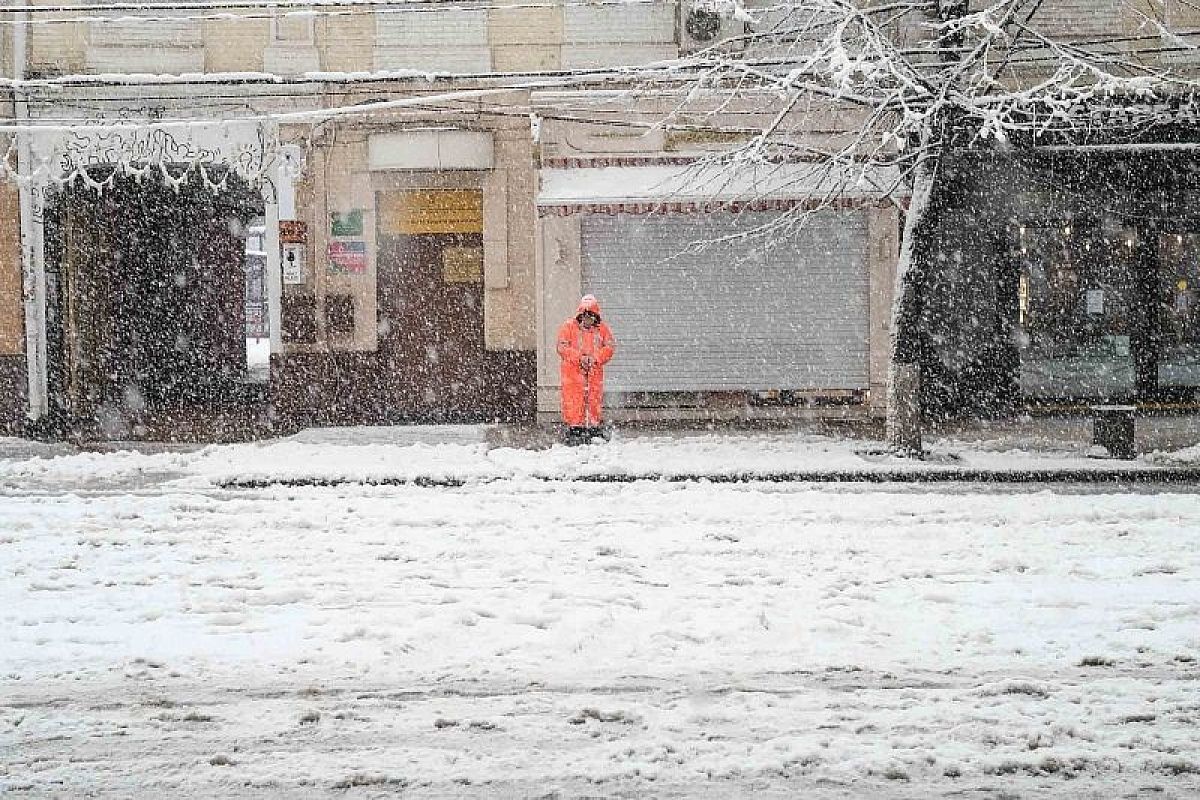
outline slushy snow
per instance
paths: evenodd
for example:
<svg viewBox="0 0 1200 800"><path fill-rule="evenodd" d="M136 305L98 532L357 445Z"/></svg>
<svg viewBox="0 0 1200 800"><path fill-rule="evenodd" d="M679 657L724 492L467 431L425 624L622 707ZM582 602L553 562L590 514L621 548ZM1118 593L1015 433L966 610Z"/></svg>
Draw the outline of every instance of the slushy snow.
<svg viewBox="0 0 1200 800"><path fill-rule="evenodd" d="M490 448L466 428L438 444L349 431L338 445L317 434L276 443L153 453L81 453L0 459L0 788L17 796L260 797L387 795L455 797L787 797L1092 796L1099 792L1188 798L1200 790L1196 680L1200 624L1200 497L1189 490L1124 492L1110 488L992 489L964 486L669 483L596 484L541 480L534 474L712 465L796 465L797 453L823 451L826 464L857 457L852 447L813 437L644 438L584 450ZM461 477L463 486L221 487L230 476L397 474Z"/></svg>

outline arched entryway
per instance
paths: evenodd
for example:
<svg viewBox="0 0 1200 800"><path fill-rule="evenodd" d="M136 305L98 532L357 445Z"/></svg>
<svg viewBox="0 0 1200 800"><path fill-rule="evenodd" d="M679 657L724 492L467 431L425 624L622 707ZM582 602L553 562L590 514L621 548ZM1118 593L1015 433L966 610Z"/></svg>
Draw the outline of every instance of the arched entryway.
<svg viewBox="0 0 1200 800"><path fill-rule="evenodd" d="M230 175L223 191L214 192L192 181L176 189L160 180L118 177L100 194L78 183L54 191L47 204L48 376L51 413L66 426L106 438L221 436L214 426L244 427L253 424L263 400L262 386L247 380L245 294L248 225L263 213L260 193Z"/></svg>

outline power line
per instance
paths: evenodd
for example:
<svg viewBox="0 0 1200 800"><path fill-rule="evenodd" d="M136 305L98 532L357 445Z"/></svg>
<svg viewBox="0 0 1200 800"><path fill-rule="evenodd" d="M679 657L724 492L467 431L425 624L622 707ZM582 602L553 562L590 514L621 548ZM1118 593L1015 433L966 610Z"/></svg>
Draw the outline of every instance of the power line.
<svg viewBox="0 0 1200 800"><path fill-rule="evenodd" d="M362 6L356 3L344 3L331 4L332 10L292 9L290 3L269 11L222 11L204 14L147 14L112 16L95 15L51 18L15 19L0 17L0 25L19 26L23 25L38 26L72 24L133 24L198 21L295 20L422 13L482 13L493 10L518 10L605 6L638 6L665 5L664 0L552 0L505 3L471 2L464 4L450 4L440 0L400 0L402 4L397 7L384 7L377 5ZM21 8L0 9L0 14L19 12ZM149 7L170 9L176 6L153 6ZM28 10L46 8L29 5ZM389 5L396 5L392 0L388 0ZM265 3L272 7L280 4Z"/></svg>
<svg viewBox="0 0 1200 800"><path fill-rule="evenodd" d="M69 132L92 130L125 130L228 126L258 122L273 122L277 124L296 124L329 122L336 119L389 111L409 109L416 106L466 100L523 91L570 88L577 85L562 79L525 82L495 86L456 89L434 94L425 94L393 100L370 100L362 103L296 111L269 112L225 119L199 118L175 118L162 120L86 119L82 125L66 124L43 124L36 118L0 121L0 132L18 132L42 129ZM599 76L591 82L595 85L602 85L610 81L610 76Z"/></svg>
<svg viewBox="0 0 1200 800"><path fill-rule="evenodd" d="M283 75L261 72L192 73L153 75L134 73L115 78L107 74L93 75L86 74L17 80L0 78L0 86L27 92L39 90L136 87L142 90L163 86L289 86L311 88L318 84L351 86L419 80L429 83L455 81L492 81L512 77L527 78L610 75L636 79L646 77L646 71L671 70L683 80L688 72L723 68L722 64L682 57L674 60L600 67L525 71L443 72L412 68L369 72L308 72L298 75ZM1176 45L1175 46L1099 52L1092 55L1099 58L1126 57L1193 52L1200 58L1200 46ZM741 59L736 63L757 67L787 67L795 61L790 56L757 59ZM1010 64L1037 64L1061 59L1053 54L1026 53L1012 58ZM1074 47L1101 44L1105 40L1094 39L1081 44L1065 43ZM1178 36L1200 36L1200 30L1183 31ZM913 66L919 69L941 66L916 62ZM194 95L180 94L177 99L191 99ZM1112 40L1125 41L1127 36Z"/></svg>
<svg viewBox="0 0 1200 800"><path fill-rule="evenodd" d="M152 9L179 11L204 10L230 10L247 9L253 11L263 9L295 9L300 11L327 8L422 6L442 4L445 0L262 0L258 2L251 0L173 0L169 2L156 2L152 0L142 0L135 2L88 3L75 5L46 5L8 6L0 9L0 14L54 14L88 12L106 12L119 11L142 12Z"/></svg>

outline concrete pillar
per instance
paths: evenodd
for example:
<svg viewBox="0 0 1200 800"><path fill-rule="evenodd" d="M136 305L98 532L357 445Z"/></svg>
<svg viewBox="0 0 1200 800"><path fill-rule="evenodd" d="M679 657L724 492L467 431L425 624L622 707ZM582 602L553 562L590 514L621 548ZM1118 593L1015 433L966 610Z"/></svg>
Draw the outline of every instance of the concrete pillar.
<svg viewBox="0 0 1200 800"><path fill-rule="evenodd" d="M869 311L869 405L872 416L882 416L886 413L888 376L891 352L891 330L897 263L899 252L899 222L897 209L890 206L878 206L868 210L868 270L870 286Z"/></svg>
<svg viewBox="0 0 1200 800"><path fill-rule="evenodd" d="M540 420L550 421L558 418L561 386L559 374L559 362L556 350L556 338L559 325L571 316L577 305L581 291L581 218L578 214L565 217L550 216L539 219L540 236L537 256L537 413Z"/></svg>

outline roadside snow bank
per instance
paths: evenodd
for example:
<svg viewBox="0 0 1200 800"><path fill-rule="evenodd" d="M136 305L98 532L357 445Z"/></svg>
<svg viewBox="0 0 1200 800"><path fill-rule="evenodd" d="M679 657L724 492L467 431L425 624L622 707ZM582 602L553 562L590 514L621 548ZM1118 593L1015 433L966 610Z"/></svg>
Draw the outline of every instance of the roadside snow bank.
<svg viewBox="0 0 1200 800"><path fill-rule="evenodd" d="M1156 454L1132 461L1089 458L1061 451L999 450L976 443L948 440L933 443L927 460L917 461L889 456L881 442L839 439L803 433L723 433L621 434L611 443L581 447L553 446L543 449L488 445L488 426L402 426L381 428L316 429L281 439L230 445L214 445L186 451L153 452L154 446L118 452L35 453L6 458L0 449L0 486L54 486L65 489L128 487L169 480L185 480L194 486L301 482L464 482L526 478L565 479L611 475L656 477L866 473L912 475L977 471L1018 475L1031 472L1114 472L1200 468L1200 447L1168 455Z"/></svg>

